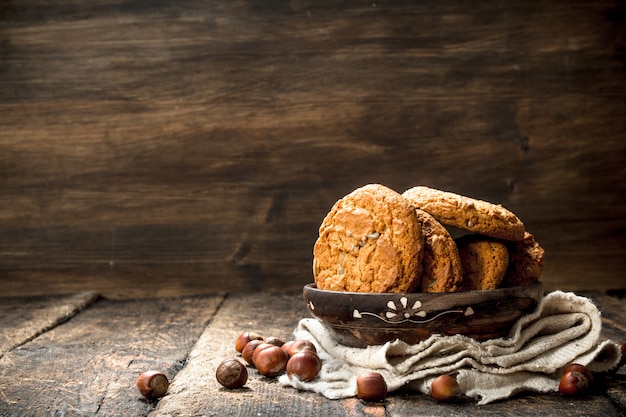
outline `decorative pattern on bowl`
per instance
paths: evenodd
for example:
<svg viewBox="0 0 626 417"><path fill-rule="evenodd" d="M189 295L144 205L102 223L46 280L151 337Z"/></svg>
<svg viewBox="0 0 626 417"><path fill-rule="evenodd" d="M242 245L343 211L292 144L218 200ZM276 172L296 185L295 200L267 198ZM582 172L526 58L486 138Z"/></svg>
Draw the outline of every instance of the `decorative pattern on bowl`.
<svg viewBox="0 0 626 417"><path fill-rule="evenodd" d="M360 319L365 315L376 317L387 323L395 323L399 324L408 322L418 324L426 323L434 320L446 314L462 314L466 316L474 315L474 311L471 306L461 309L450 310L441 312L427 319L426 320L427 312L420 309L422 305L420 300L415 301L411 307L407 307L408 303L407 297L403 296L398 299L400 306L392 299L386 303L388 309L380 313L361 311L355 308L352 315L356 319ZM311 301L308 306L311 311L315 308ZM412 317L419 317L423 319L415 319Z"/></svg>
<svg viewBox="0 0 626 417"><path fill-rule="evenodd" d="M303 295L310 313L325 326L336 340L345 345L360 347L379 344L398 339L412 344L424 340L434 334L452 335L461 334L480 340L507 336L513 324L524 314L533 310L543 295L543 286L539 283L527 286L486 291L474 291L454 293L410 293L406 294L384 293L361 293L318 290L314 283L304 287Z"/></svg>

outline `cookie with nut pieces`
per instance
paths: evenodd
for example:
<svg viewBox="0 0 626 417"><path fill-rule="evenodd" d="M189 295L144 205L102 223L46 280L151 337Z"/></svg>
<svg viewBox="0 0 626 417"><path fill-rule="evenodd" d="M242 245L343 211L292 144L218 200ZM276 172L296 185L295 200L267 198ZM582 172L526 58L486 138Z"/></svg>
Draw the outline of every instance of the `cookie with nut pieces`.
<svg viewBox="0 0 626 417"><path fill-rule="evenodd" d="M479 235L471 234L455 239L456 242L463 270L463 281L462 286L464 290L491 290L500 288L508 268L509 262L509 256L507 247L502 241Z"/></svg>
<svg viewBox="0 0 626 417"><path fill-rule="evenodd" d="M523 240L516 242L508 242L507 245L509 253L509 266L503 284L506 287L511 287L529 285L536 282L540 279L544 266L545 251L539 244L531 233L526 232Z"/></svg>
<svg viewBox="0 0 626 417"><path fill-rule="evenodd" d="M524 224L515 214L501 206L485 201L464 196L454 193L431 188L424 186L417 186L404 191L403 196L411 201L414 206L430 214L444 225L451 226L474 233L509 241L519 241L523 239L525 231Z"/></svg>
<svg viewBox="0 0 626 417"><path fill-rule="evenodd" d="M417 217L420 222L425 244L424 249L423 271L420 286L420 291L429 293L438 292L455 292L460 290L461 283L463 279L463 273L460 259L457 247L453 238L445 227L429 214L416 208L416 213Z"/></svg>
<svg viewBox="0 0 626 417"><path fill-rule="evenodd" d="M328 290L362 292L412 292L419 287L422 270L422 260L424 248L424 240L419 222L414 208L411 203L395 191L381 184L368 184L353 191L336 202L321 223L319 230L319 236L314 245L313 275L318 288Z"/></svg>

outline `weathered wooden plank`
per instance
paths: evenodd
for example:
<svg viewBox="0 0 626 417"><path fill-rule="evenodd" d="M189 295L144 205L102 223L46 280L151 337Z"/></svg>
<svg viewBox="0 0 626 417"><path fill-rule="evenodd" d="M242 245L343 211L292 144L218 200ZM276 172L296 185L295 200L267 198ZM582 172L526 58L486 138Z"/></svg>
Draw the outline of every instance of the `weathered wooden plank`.
<svg viewBox="0 0 626 417"><path fill-rule="evenodd" d="M545 282L549 288L617 287L625 267L625 197L624 16L620 3L552 0L540 4L484 2L479 6L447 1L370 3L237 0L216 4L190 0L174 4L141 0L127 4L116 0L49 2L27 0L3 4L0 13L0 230L0 283L13 294L64 292L64 276L71 276L72 292L85 282L107 296L127 293L134 298L142 288L151 296L172 293L172 288L202 288L210 268L212 287L222 290L296 288L309 281L311 245L323 216L337 199L366 182L381 182L401 190L420 183L504 204L519 214L547 252ZM127 276L157 276L152 287L139 287Z"/></svg>
<svg viewBox="0 0 626 417"><path fill-rule="evenodd" d="M221 360L238 356L234 347L237 336L244 331L253 330L265 336L276 336L288 341L299 319L309 316L300 293L274 294L260 292L252 294L230 294L196 344L184 369L178 374L170 387L170 392L158 404L153 416L182 416L205 415L225 416L246 415L296 416L303 415L351 415L360 416L371 415L376 406L369 407L355 399L344 401L330 401L316 394L282 387L275 380L261 376L254 368L249 367L249 381L243 389L228 390L220 386L215 377L215 371Z"/></svg>
<svg viewBox="0 0 626 417"><path fill-rule="evenodd" d="M623 412L614 405L609 398L599 395L593 395L570 398L555 394L546 394L542 395L523 396L500 402L479 406L473 403L461 404L451 404L438 402L424 395L395 396L388 398L386 407L387 415L391 417L400 417L410 415L415 415L418 411L420 416L433 417L442 415L460 417L491 417L536 416L546 417L567 416L577 417L596 416L621 417Z"/></svg>
<svg viewBox="0 0 626 417"><path fill-rule="evenodd" d="M73 295L52 297L24 298L15 297L9 298L0 298L0 328L2 332L2 338L0 338L0 358L10 351L30 341L41 334L63 323L96 301L99 297L98 293L86 292Z"/></svg>
<svg viewBox="0 0 626 417"><path fill-rule="evenodd" d="M0 361L0 415L21 416L65 415L105 415L109 416L146 415L153 409L155 404L144 399L135 388L135 380L141 372L151 369L161 369L172 378L183 366L191 348L223 299L223 294L206 297L120 301L102 300L64 324L9 352Z"/></svg>
<svg viewBox="0 0 626 417"><path fill-rule="evenodd" d="M309 315L298 292L282 293L257 292L247 294L239 293L221 296L141 300L101 300L64 323L12 350L0 359L0 416L73 415L146 415L152 411L158 416L217 415L224 416L247 415L321 415L398 416L411 415L502 416L525 415L559 416L564 414L576 416L591 415L622 416L625 410L624 401L626 386L623 368L618 374L600 376L595 390L583 397L565 398L557 394L545 395L522 394L512 399L487 405L437 403L426 396L405 392L392 393L383 404L370 404L354 399L331 401L317 394L286 388L250 369L250 378L246 388L230 391L219 386L214 377L215 368L223 359L237 356L233 342L242 331L251 330L288 339L298 320ZM158 404L141 398L134 386L137 375L147 369L163 369L174 379L169 392ZM606 318L621 317L623 300L593 291L584 294L595 300ZM42 299L31 299L34 311L41 305ZM622 334L620 328L609 329L613 336ZM30 302L19 300L27 312Z"/></svg>

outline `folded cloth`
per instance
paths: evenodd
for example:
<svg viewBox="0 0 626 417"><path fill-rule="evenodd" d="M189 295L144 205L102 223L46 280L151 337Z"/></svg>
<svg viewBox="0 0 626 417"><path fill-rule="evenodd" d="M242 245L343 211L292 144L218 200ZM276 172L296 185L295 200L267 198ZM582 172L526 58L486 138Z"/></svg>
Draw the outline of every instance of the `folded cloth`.
<svg viewBox="0 0 626 417"><path fill-rule="evenodd" d="M602 326L600 310L589 299L570 293L556 291L545 295L534 312L521 317L514 325L508 337L479 342L461 335L449 336L435 335L415 345L410 345L398 340L380 345L357 348L349 347L336 342L329 333L317 320L309 318L301 319L294 331L294 338L313 341L323 364L317 379L305 383L293 376L283 375L278 380L282 385L320 393L331 400L356 396L356 378L362 372L372 370L382 374L390 392L403 387L429 394L432 381L438 376L444 374L454 374L464 393L482 405L523 392L557 392L563 367L571 363L580 363L596 373L615 369L622 357L619 345L609 340L599 341Z"/></svg>

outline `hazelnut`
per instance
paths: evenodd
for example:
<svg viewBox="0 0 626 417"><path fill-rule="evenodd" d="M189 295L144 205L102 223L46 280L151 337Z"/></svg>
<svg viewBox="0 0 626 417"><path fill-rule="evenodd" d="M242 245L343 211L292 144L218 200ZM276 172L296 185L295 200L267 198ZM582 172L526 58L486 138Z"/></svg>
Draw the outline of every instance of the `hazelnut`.
<svg viewBox="0 0 626 417"><path fill-rule="evenodd" d="M264 342L270 344L280 347L285 343L282 339L275 337L269 337L264 340Z"/></svg>
<svg viewBox="0 0 626 417"><path fill-rule="evenodd" d="M293 375L302 381L311 381L317 376L321 368L321 362L317 354L310 350L305 349L294 354L287 362L286 371L289 376Z"/></svg>
<svg viewBox="0 0 626 417"><path fill-rule="evenodd" d="M363 400L370 402L382 401L386 398L387 392L387 385L382 375L378 372L368 371L370 372L365 372L359 375L356 380L357 388L357 397Z"/></svg>
<svg viewBox="0 0 626 417"><path fill-rule="evenodd" d="M253 350L251 358L252 360L252 366L256 366L255 362L257 357L261 351L266 349L272 347L273 345L265 343L266 342L262 342L256 346Z"/></svg>
<svg viewBox="0 0 626 417"><path fill-rule="evenodd" d="M254 352L259 345L263 343L261 340L256 339L249 342L248 342L244 348L241 353L243 359L249 364L253 364L253 358L252 360L253 354Z"/></svg>
<svg viewBox="0 0 626 417"><path fill-rule="evenodd" d="M169 386L169 382L167 377L163 372L157 371L148 371L141 374L136 381L136 385L141 394L146 398L152 400L162 397L166 392Z"/></svg>
<svg viewBox="0 0 626 417"><path fill-rule="evenodd" d="M253 362L259 373L267 377L274 377L280 375L285 371L289 357L280 347L271 344L261 343L255 350L253 354Z"/></svg>
<svg viewBox="0 0 626 417"><path fill-rule="evenodd" d="M438 401L448 401L459 398L462 393L461 389L457 381L453 376L447 375L441 375L434 380L431 385L431 397Z"/></svg>
<svg viewBox="0 0 626 417"><path fill-rule="evenodd" d="M317 353L315 346L311 341L307 340L296 340L290 341L285 343L282 347L291 358L294 354L303 350L309 350Z"/></svg>
<svg viewBox="0 0 626 417"><path fill-rule="evenodd" d="M226 359L218 365L216 372L216 379L221 385L229 389L233 389L242 387L246 384L248 377L247 367L237 359Z"/></svg>
<svg viewBox="0 0 626 417"><path fill-rule="evenodd" d="M565 367L558 388L561 393L565 395L574 395L579 394L587 390L593 382L593 376L590 370L584 366L579 364L572 364Z"/></svg>
<svg viewBox="0 0 626 417"><path fill-rule="evenodd" d="M290 341L286 341L281 347L287 354L289 349L295 342L295 340L288 340Z"/></svg>
<svg viewBox="0 0 626 417"><path fill-rule="evenodd" d="M573 363L564 367L563 372L563 374L570 372L579 372L586 376L590 384L594 382L594 378L592 372L585 366L580 364L574 363Z"/></svg>
<svg viewBox="0 0 626 417"><path fill-rule="evenodd" d="M263 338L258 333L254 332L249 332L249 331L243 333L239 335L235 343L235 348L237 352L242 352L243 349L248 342L252 340L262 340Z"/></svg>

